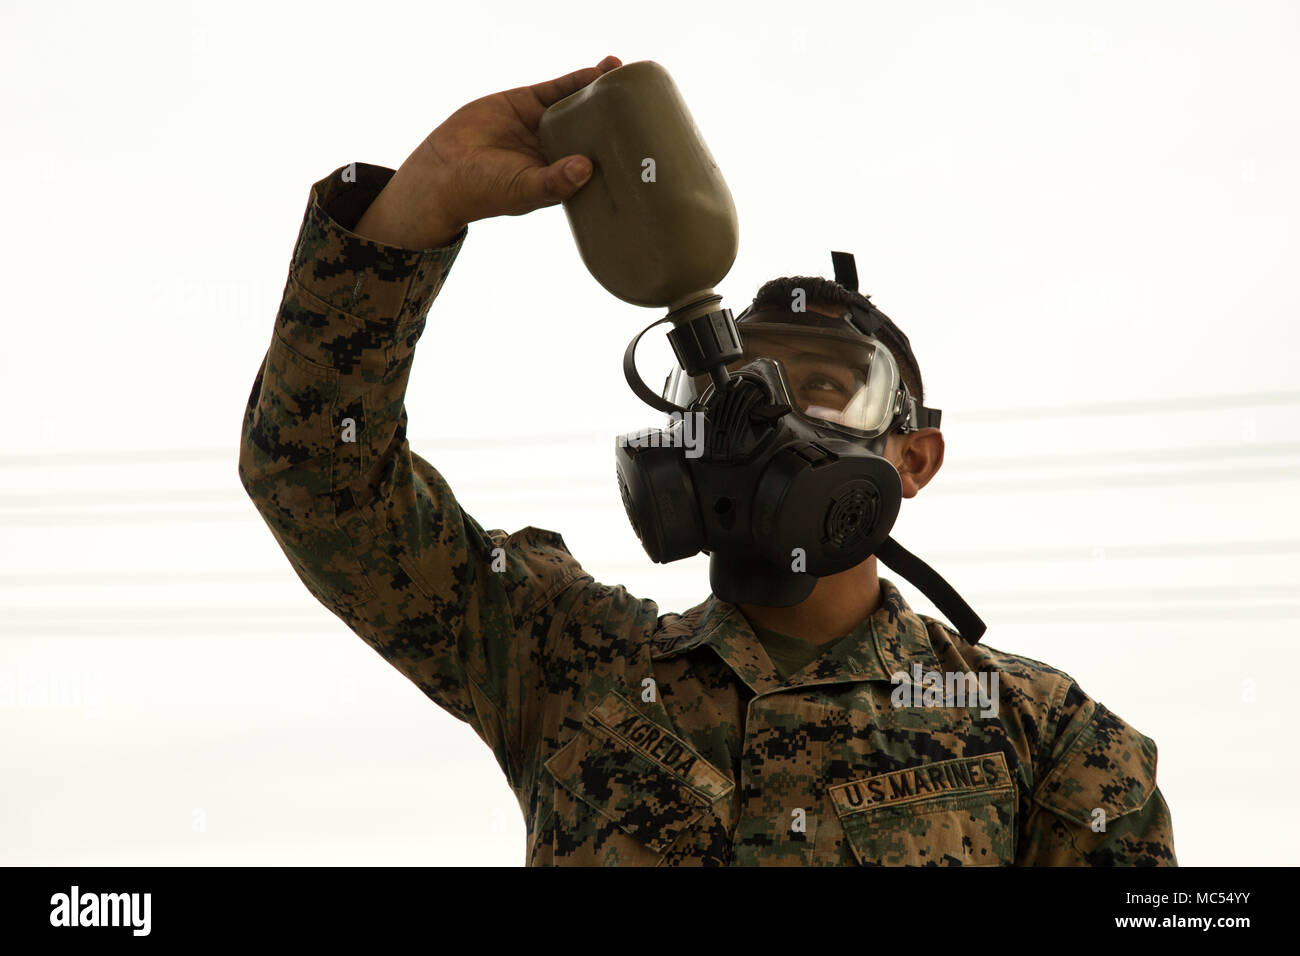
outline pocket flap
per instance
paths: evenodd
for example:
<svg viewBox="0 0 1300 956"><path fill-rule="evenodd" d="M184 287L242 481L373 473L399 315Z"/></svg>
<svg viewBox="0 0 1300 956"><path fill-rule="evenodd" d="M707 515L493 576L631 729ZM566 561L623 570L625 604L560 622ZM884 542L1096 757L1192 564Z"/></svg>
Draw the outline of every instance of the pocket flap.
<svg viewBox="0 0 1300 956"><path fill-rule="evenodd" d="M666 850L684 830L699 819L712 801L734 789L730 781L680 739L612 693L592 711L576 736L544 764L558 784L657 853Z"/></svg>
<svg viewBox="0 0 1300 956"><path fill-rule="evenodd" d="M1009 865L1014 861L1015 833L1015 789L1002 752L942 761L857 779L830 788L830 796L854 854L862 865L923 866L977 865Z"/></svg>
<svg viewBox="0 0 1300 956"><path fill-rule="evenodd" d="M1094 716L1058 764L1045 777L1034 798L1040 804L1062 817L1083 826L1092 825L1098 808L1104 812L1106 820L1113 820L1143 807L1156 788L1157 749L1153 740L1143 735L1102 705L1097 704Z"/></svg>

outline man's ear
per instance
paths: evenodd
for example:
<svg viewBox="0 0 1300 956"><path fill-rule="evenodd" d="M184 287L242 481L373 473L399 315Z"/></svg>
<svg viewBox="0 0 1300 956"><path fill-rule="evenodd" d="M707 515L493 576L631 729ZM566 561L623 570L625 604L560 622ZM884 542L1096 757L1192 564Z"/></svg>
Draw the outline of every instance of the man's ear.
<svg viewBox="0 0 1300 956"><path fill-rule="evenodd" d="M912 498L930 481L940 468L944 459L945 443L940 429L929 426L904 435L891 435L891 444L897 442L888 456L899 472L902 486L903 498Z"/></svg>

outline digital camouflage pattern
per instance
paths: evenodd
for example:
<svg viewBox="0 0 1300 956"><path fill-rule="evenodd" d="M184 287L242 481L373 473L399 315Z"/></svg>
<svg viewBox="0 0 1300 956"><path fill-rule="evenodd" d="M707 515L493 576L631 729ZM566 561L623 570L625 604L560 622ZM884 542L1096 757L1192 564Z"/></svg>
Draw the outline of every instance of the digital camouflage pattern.
<svg viewBox="0 0 1300 956"><path fill-rule="evenodd" d="M441 474L409 448L404 400L415 344L468 230L444 248L416 252L377 244L349 232L394 171L358 163L313 185L271 343L251 392L243 426L239 473L244 486L309 591L438 705L470 724L495 754L526 818L528 864L683 865L1176 865L1169 810L1156 785L1156 744L1084 694L1070 676L1036 661L966 642L943 622L912 612L892 582L881 578L882 604L865 627L783 682L737 607L711 597L685 614L659 614L657 604L592 580L553 532L530 527L512 534L485 530L461 510ZM891 676L917 664L925 671L998 672L998 715L981 717L980 706L894 707ZM492 571L495 548L503 549L504 571Z"/></svg>

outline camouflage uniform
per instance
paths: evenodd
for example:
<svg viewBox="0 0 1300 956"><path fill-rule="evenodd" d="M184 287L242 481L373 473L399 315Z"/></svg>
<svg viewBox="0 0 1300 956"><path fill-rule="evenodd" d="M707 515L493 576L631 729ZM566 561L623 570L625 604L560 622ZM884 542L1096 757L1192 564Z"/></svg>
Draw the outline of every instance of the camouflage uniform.
<svg viewBox="0 0 1300 956"><path fill-rule="evenodd" d="M528 864L1176 865L1168 806L1155 785L1156 744L1084 694L1069 676L1040 662L967 643L941 621L912 612L891 582L881 578L882 606L854 633L783 682L738 608L712 597L683 614L659 614L657 604L592 580L551 530L487 531L461 510L441 474L409 449L403 403L415 344L467 231L443 248L415 252L369 242L350 231L393 171L357 163L354 183L339 170L313 185L270 347L248 398L239 466L241 481L310 593L438 704L471 726L494 752L526 818ZM980 706L893 706L891 674L925 671L998 672L998 714L981 717Z"/></svg>

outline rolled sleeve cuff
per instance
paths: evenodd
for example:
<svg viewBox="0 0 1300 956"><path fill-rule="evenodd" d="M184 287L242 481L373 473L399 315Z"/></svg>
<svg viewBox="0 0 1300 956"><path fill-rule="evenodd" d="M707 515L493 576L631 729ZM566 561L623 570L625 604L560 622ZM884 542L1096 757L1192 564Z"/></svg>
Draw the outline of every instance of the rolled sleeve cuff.
<svg viewBox="0 0 1300 956"><path fill-rule="evenodd" d="M359 162L340 167L313 185L293 255L290 276L301 288L330 306L360 320L394 329L411 326L425 317L467 235L467 226L446 246L423 250L410 250L367 239L351 231L396 170Z"/></svg>

